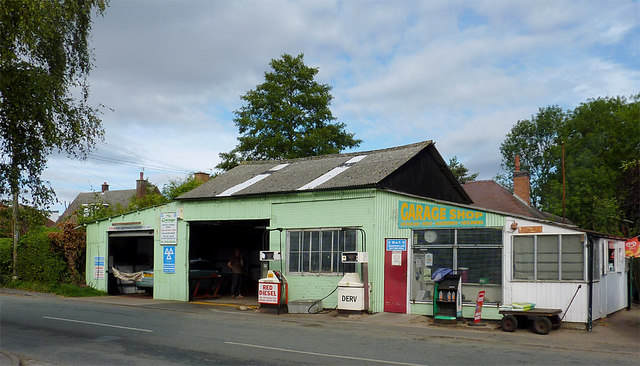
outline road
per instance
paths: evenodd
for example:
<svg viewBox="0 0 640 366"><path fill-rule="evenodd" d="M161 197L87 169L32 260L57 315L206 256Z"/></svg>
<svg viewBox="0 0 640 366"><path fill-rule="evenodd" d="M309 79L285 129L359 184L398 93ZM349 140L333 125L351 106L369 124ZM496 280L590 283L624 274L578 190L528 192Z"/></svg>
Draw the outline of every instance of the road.
<svg viewBox="0 0 640 366"><path fill-rule="evenodd" d="M69 299L43 295L25 296L0 294L0 349L15 354L28 364L75 365L297 365L471 365L525 365L593 364L610 365L638 365L637 349L624 353L604 346L593 349L584 343L569 339L561 342L562 337L539 336L525 331L508 334L503 332L458 330L439 327L401 326L389 322L375 323L324 316L280 316L249 311L244 312L229 308L217 308L184 303L161 306L126 306Z"/></svg>

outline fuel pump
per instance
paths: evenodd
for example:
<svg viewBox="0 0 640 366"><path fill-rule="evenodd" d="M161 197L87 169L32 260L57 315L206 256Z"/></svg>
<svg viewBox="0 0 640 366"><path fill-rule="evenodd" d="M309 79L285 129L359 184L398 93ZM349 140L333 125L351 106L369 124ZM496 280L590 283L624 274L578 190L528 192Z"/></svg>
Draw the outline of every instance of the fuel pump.
<svg viewBox="0 0 640 366"><path fill-rule="evenodd" d="M260 261L266 264L267 270L266 277L259 279L258 284L258 304L274 305L278 305L278 314L280 309L280 304L287 304L288 300L288 291L287 280L283 273L281 272L270 269L272 262L279 261L281 270L283 269L283 265L281 252L282 246L282 228L278 228L274 229L269 229L265 231L265 237L269 232L278 230L280 233L280 251L276 251L266 250L260 251Z"/></svg>
<svg viewBox="0 0 640 366"><path fill-rule="evenodd" d="M362 281L357 273L346 273L338 284L338 304L337 308L340 310L346 310L365 311L369 309L369 292L368 269L368 253L366 250L366 234L364 230L360 228L353 228L349 227L341 230L358 230L362 235L362 245L363 251L342 252L342 263L359 263L361 267Z"/></svg>

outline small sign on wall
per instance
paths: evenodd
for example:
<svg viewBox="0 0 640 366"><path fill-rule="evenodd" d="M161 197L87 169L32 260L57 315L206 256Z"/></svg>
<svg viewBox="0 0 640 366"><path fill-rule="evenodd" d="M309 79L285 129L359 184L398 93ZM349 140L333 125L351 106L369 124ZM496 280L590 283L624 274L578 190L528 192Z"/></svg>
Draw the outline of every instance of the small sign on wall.
<svg viewBox="0 0 640 366"><path fill-rule="evenodd" d="M177 245L177 216L175 212L169 213L160 213L160 245Z"/></svg>
<svg viewBox="0 0 640 366"><path fill-rule="evenodd" d="M541 226L522 226L518 228L518 232L521 233L542 233L543 231L543 227Z"/></svg>
<svg viewBox="0 0 640 366"><path fill-rule="evenodd" d="M386 240L385 238L386 250L389 251L406 251L407 249L407 239L405 238L397 239L393 239L387 238Z"/></svg>
<svg viewBox="0 0 640 366"><path fill-rule="evenodd" d="M104 279L104 275L105 257L103 256L95 256L94 259L94 279L100 280Z"/></svg>
<svg viewBox="0 0 640 366"><path fill-rule="evenodd" d="M175 251L176 246L165 246L163 249L163 273L175 273L175 255L176 249Z"/></svg>

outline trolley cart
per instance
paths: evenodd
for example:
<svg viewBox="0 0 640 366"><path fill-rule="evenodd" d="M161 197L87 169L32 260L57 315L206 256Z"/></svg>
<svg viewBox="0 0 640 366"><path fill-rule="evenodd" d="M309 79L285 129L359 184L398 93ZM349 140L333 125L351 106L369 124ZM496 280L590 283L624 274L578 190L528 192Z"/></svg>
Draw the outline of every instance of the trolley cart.
<svg viewBox="0 0 640 366"><path fill-rule="evenodd" d="M500 310L499 313L504 315L501 322L501 325L504 331L513 332L518 328L518 324L524 325L532 321L532 326L535 332L539 334L548 334L552 329L555 330L560 328L562 320L559 315L562 311L561 309L553 309L535 308L527 311L521 310Z"/></svg>

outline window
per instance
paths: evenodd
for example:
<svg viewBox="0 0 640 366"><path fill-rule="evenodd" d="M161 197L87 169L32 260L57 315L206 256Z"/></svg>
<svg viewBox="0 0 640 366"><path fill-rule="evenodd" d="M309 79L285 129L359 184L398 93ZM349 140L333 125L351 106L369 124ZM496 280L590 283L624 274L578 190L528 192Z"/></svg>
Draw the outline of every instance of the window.
<svg viewBox="0 0 640 366"><path fill-rule="evenodd" d="M513 236L513 278L521 280L584 280L584 244L582 235L530 235L528 236Z"/></svg>
<svg viewBox="0 0 640 366"><path fill-rule="evenodd" d="M433 294L433 282L431 278L432 272L439 268L450 268L456 271L462 277L462 299L466 302L474 302L480 289L485 291L485 302L494 303L502 301L502 228L471 228L469 229L449 229L415 230L413 234L413 256L412 297L413 301L431 301Z"/></svg>
<svg viewBox="0 0 640 366"><path fill-rule="evenodd" d="M324 230L291 230L287 232L288 248L288 272L293 273L332 273L355 272L355 264L343 264L341 260L342 251L355 251L357 248L357 232L352 230L322 229Z"/></svg>

